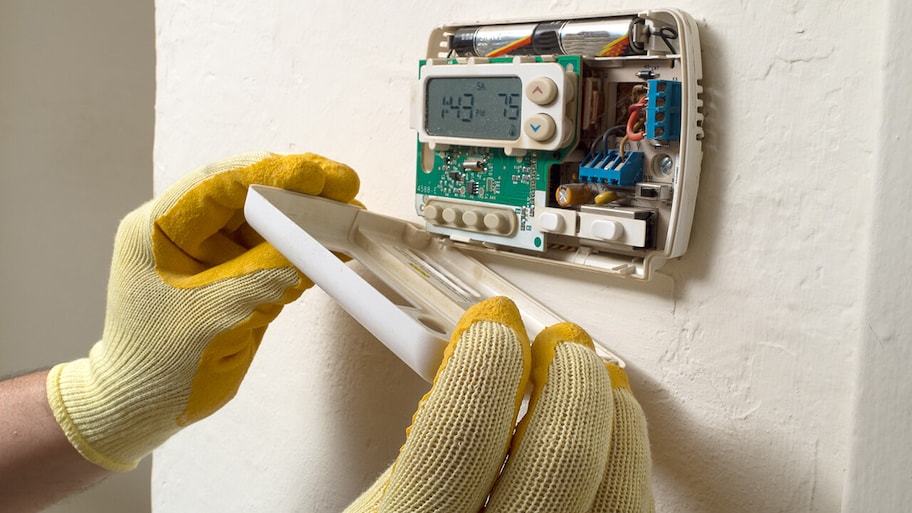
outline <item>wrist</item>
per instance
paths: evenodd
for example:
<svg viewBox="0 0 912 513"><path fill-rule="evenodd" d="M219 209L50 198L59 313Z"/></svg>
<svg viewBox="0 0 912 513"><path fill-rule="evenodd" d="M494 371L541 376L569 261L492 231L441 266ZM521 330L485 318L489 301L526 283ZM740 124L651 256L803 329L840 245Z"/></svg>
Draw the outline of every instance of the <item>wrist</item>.
<svg viewBox="0 0 912 513"><path fill-rule="evenodd" d="M173 421L168 421L168 415L162 415L158 402L139 389L125 390L105 385L111 377L98 374L87 357L55 366L48 374L46 385L48 403L55 419L72 446L87 460L108 470L120 472L132 470L142 459L179 429Z"/></svg>
<svg viewBox="0 0 912 513"><path fill-rule="evenodd" d="M38 511L104 478L107 474L106 470L88 461L73 448L56 422L45 396L47 371L41 371L0 382L0 449L0 511L18 511L23 512Z"/></svg>

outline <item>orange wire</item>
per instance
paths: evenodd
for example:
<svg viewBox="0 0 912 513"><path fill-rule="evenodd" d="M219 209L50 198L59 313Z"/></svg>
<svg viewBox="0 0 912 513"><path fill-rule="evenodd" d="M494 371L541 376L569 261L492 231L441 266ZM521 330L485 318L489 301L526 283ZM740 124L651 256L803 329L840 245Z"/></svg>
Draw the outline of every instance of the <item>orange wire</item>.
<svg viewBox="0 0 912 513"><path fill-rule="evenodd" d="M642 96L638 102L629 106L630 115L627 122L626 135L630 141L641 141L645 136L645 131L640 132L636 132L634 127L644 108L646 108L646 96Z"/></svg>

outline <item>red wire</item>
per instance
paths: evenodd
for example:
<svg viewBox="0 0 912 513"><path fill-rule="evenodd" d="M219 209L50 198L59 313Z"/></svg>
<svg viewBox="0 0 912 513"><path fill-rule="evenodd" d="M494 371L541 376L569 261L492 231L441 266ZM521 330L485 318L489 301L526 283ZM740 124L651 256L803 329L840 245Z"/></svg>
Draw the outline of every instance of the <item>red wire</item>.
<svg viewBox="0 0 912 513"><path fill-rule="evenodd" d="M637 132L634 131L634 126L641 114L642 109L646 108L646 96L642 96L637 103L630 105L629 109L630 115L627 123L626 134L629 141L641 141L645 136L645 131Z"/></svg>

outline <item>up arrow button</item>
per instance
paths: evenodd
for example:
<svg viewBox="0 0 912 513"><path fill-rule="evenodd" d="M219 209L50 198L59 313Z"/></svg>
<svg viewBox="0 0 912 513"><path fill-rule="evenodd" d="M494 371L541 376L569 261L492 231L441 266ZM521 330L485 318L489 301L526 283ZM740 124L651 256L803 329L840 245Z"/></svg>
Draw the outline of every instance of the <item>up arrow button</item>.
<svg viewBox="0 0 912 513"><path fill-rule="evenodd" d="M529 100L538 105L544 106L553 102L557 95L558 90L556 84L550 79L546 77L540 77L532 80L527 83L525 89L525 93Z"/></svg>

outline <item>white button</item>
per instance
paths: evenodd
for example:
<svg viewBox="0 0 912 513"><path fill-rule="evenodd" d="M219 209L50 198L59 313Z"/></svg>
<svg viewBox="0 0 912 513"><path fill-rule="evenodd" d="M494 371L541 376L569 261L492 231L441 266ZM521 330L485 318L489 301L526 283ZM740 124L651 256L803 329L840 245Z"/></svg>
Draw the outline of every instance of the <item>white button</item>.
<svg viewBox="0 0 912 513"><path fill-rule="evenodd" d="M432 222L439 221L441 214L440 208L435 205L426 205L424 211L424 217L428 220Z"/></svg>
<svg viewBox="0 0 912 513"><path fill-rule="evenodd" d="M542 113L533 115L526 119L524 126L525 133L532 139L536 141L543 142L552 138L556 130L556 126L552 117Z"/></svg>
<svg viewBox="0 0 912 513"><path fill-rule="evenodd" d="M503 214L495 213L490 213L484 216L484 225L490 230L502 233L505 232L509 225L509 222Z"/></svg>
<svg viewBox="0 0 912 513"><path fill-rule="evenodd" d="M460 210L452 207L445 207L442 213L442 217L445 222L449 224L462 224L462 216Z"/></svg>
<svg viewBox="0 0 912 513"><path fill-rule="evenodd" d="M554 101L557 95L558 90L556 85L551 79L544 77L540 77L530 81L526 86L525 91L527 97L533 102L539 105L547 105Z"/></svg>
<svg viewBox="0 0 912 513"><path fill-rule="evenodd" d="M619 240L623 236L624 228L622 224L616 221L606 220L595 220L591 226L591 232L594 237L604 240L615 241Z"/></svg>
<svg viewBox="0 0 912 513"><path fill-rule="evenodd" d="M481 212L470 210L463 213L462 218L463 223L468 226L473 227L480 227L483 223L483 216Z"/></svg>
<svg viewBox="0 0 912 513"><path fill-rule="evenodd" d="M564 220L561 216L551 212L545 212L539 216L538 223L539 227L542 231L553 232L562 231L564 224Z"/></svg>

